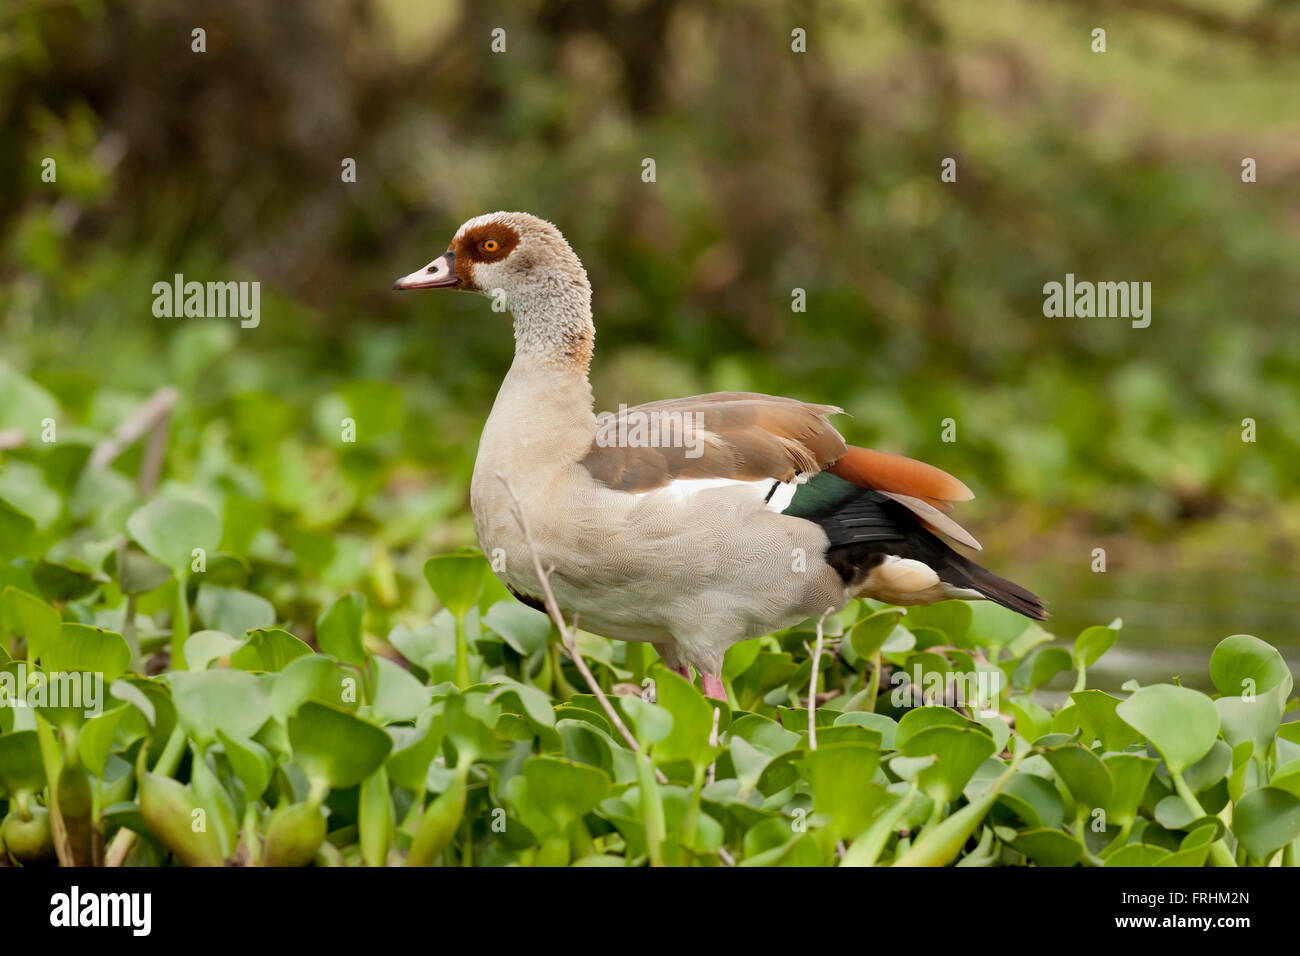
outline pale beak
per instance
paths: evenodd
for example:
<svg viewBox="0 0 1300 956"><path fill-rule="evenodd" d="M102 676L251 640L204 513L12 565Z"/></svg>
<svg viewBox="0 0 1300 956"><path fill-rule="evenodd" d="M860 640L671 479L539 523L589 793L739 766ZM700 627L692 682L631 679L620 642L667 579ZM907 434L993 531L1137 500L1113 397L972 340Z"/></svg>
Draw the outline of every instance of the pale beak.
<svg viewBox="0 0 1300 956"><path fill-rule="evenodd" d="M425 267L395 281L392 288L396 290L410 290L453 287L461 282L454 270L454 252L448 251Z"/></svg>

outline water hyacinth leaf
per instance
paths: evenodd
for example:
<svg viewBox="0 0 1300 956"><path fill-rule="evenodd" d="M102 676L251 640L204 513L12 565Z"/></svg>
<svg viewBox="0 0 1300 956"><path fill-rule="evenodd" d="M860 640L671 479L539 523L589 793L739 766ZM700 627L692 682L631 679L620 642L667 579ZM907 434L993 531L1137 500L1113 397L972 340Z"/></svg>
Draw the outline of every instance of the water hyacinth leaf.
<svg viewBox="0 0 1300 956"><path fill-rule="evenodd" d="M1142 843L1130 843L1106 858L1103 865L1108 868L1120 867L1129 868L1136 868L1155 867L1172 855L1171 851L1163 847Z"/></svg>
<svg viewBox="0 0 1300 956"><path fill-rule="evenodd" d="M1016 669L1014 676L1016 683L1032 691L1046 684L1059 674L1074 666L1073 657L1063 648L1045 646L1023 660Z"/></svg>
<svg viewBox="0 0 1300 956"><path fill-rule="evenodd" d="M304 701L313 700L339 708L355 710L359 700L356 675L342 668L334 661L322 656L310 655L294 660L277 675L270 694L270 706L272 714L280 721L286 721Z"/></svg>
<svg viewBox="0 0 1300 956"><path fill-rule="evenodd" d="M899 720L894 735L894 746L901 752L912 737L926 730L941 726L980 730L992 739L992 733L986 728L969 720L950 708L935 706L922 706L908 711Z"/></svg>
<svg viewBox="0 0 1300 956"><path fill-rule="evenodd" d="M205 584L199 588L196 607L199 618L211 629L231 634L243 634L250 630L269 627L275 622L275 609L269 601L253 593L233 588L219 587Z"/></svg>
<svg viewBox="0 0 1300 956"><path fill-rule="evenodd" d="M834 726L842 726L848 724L861 725L877 731L881 736L880 748L888 750L896 749L896 740L897 722L886 715L863 711L846 711L835 718ZM733 734L738 721L731 726Z"/></svg>
<svg viewBox="0 0 1300 956"><path fill-rule="evenodd" d="M320 615L316 628L316 640L322 651L335 656L345 662L359 667L365 665L366 655L363 643L363 620L366 603L364 595L353 593L342 596Z"/></svg>
<svg viewBox="0 0 1300 956"><path fill-rule="evenodd" d="M118 724L127 711L129 705L122 704L85 721L78 735L77 748L82 764L98 777L102 777L110 754Z"/></svg>
<svg viewBox="0 0 1300 956"><path fill-rule="evenodd" d="M199 672L175 672L168 675L179 720L189 736L205 747L216 741L216 733L219 729L236 738L251 738L271 715L268 695L256 677L243 671L219 669Z"/></svg>
<svg viewBox="0 0 1300 956"><path fill-rule="evenodd" d="M830 816L836 835L840 838L851 839L866 828L885 801L887 794L884 787L873 783L880 758L880 749L861 743L838 743L819 746L817 750L808 752L798 762L812 791L815 812Z"/></svg>
<svg viewBox="0 0 1300 956"><path fill-rule="evenodd" d="M310 646L282 628L255 628L247 632L241 646L231 655L231 666L243 670L270 672L281 671L294 661L312 653Z"/></svg>
<svg viewBox="0 0 1300 956"><path fill-rule="evenodd" d="M1102 760L1090 750L1076 744L1046 748L1043 755L1062 780L1074 798L1087 809L1105 807L1111 800L1113 793L1113 782Z"/></svg>
<svg viewBox="0 0 1300 956"><path fill-rule="evenodd" d="M894 631L905 612L902 608L891 608L875 612L862 618L854 624L849 634L849 642L859 658L865 660L875 655Z"/></svg>
<svg viewBox="0 0 1300 956"><path fill-rule="evenodd" d="M1026 696L1016 696L1007 703L1015 723L1015 731L1028 742L1034 742L1049 732L1051 728L1052 715L1042 707Z"/></svg>
<svg viewBox="0 0 1300 956"><path fill-rule="evenodd" d="M635 697L625 697L620 700L619 705L627 719L631 730L640 747L647 748L652 747L667 737L672 732L673 716L669 711L657 704L652 704Z"/></svg>
<svg viewBox="0 0 1300 956"><path fill-rule="evenodd" d="M195 548L206 553L216 552L222 531L220 518L206 507L191 501L176 499L156 499L137 510L127 519L127 530L138 544L152 557L178 574L187 572L194 557Z"/></svg>
<svg viewBox="0 0 1300 956"><path fill-rule="evenodd" d="M430 720L426 727L409 728L393 727L388 728L390 735L394 737L394 746L384 764L388 774L394 784L416 792L424 788L430 765L438 754L443 740L443 731L441 719Z"/></svg>
<svg viewBox="0 0 1300 956"><path fill-rule="evenodd" d="M656 744L653 753L656 762L683 760L706 764L713 759L715 749L708 746L713 724L713 704L705 699L692 685L675 673L662 668L655 671L657 704L672 715L671 732Z"/></svg>
<svg viewBox="0 0 1300 956"><path fill-rule="evenodd" d="M1221 740L1216 740L1207 754L1194 764L1183 773L1184 781L1193 792L1199 793L1210 788L1224 778L1231 768L1232 752L1231 748Z"/></svg>
<svg viewBox="0 0 1300 956"><path fill-rule="evenodd" d="M423 566L424 575L439 602L457 617L461 617L478 602L483 589L486 564L481 553L466 549L455 553L435 556L428 559Z"/></svg>
<svg viewBox="0 0 1300 956"><path fill-rule="evenodd" d="M1022 830L1012 844L1014 849L1024 854L1040 866L1067 867L1077 864L1082 859L1082 849L1077 841L1060 830L1045 828Z"/></svg>
<svg viewBox="0 0 1300 956"><path fill-rule="evenodd" d="M33 519L4 499L0 497L0 562L7 562L15 558L25 556L36 539L36 525Z"/></svg>
<svg viewBox="0 0 1300 956"><path fill-rule="evenodd" d="M997 802L1011 811L1029 827L1059 828L1064 819L1065 810L1063 798L1051 781L1035 774L1020 772L1013 775L1004 786Z"/></svg>
<svg viewBox="0 0 1300 956"><path fill-rule="evenodd" d="M148 593L161 586L172 577L172 570L149 555L133 547L125 547L120 553L123 559L119 561L119 552L115 550L110 552L103 565L105 572L117 580L123 593L137 595Z"/></svg>
<svg viewBox="0 0 1300 956"><path fill-rule="evenodd" d="M188 669L194 671L206 670L212 662L232 653L243 645L243 641L225 632L214 630L200 630L191 634L185 643L185 659Z"/></svg>
<svg viewBox="0 0 1300 956"><path fill-rule="evenodd" d="M523 774L529 799L553 822L555 832L563 833L569 826L596 807L609 791L611 782L605 773L597 768L558 757L548 756L533 756L523 764Z"/></svg>
<svg viewBox="0 0 1300 956"><path fill-rule="evenodd" d="M929 605L920 605L908 609L908 627L914 630L919 627L931 628L938 631L946 637L948 643L966 646L965 639L972 623L973 617L972 606L964 601L948 600Z"/></svg>
<svg viewBox="0 0 1300 956"><path fill-rule="evenodd" d="M455 620L449 611L443 609L427 624L411 629L400 625L389 631L388 640L407 660L432 674L441 665L450 666L455 654Z"/></svg>
<svg viewBox="0 0 1300 956"><path fill-rule="evenodd" d="M762 649L762 643L760 638L753 638L730 645L725 652L721 676L724 683L729 683L746 672L753 664Z"/></svg>
<svg viewBox="0 0 1300 956"><path fill-rule="evenodd" d="M1161 754L1172 772L1179 773L1198 761L1211 749L1219 732L1220 718L1212 700L1199 692L1169 684L1146 686L1118 705L1117 712L1122 719L1146 738Z"/></svg>
<svg viewBox="0 0 1300 956"><path fill-rule="evenodd" d="M1277 734L1283 717L1289 688L1286 682L1280 681L1274 686L1251 697L1231 696L1222 696L1213 701L1221 717L1221 730L1224 740L1234 747L1245 741L1253 742L1256 752L1266 752Z"/></svg>
<svg viewBox="0 0 1300 956"><path fill-rule="evenodd" d="M1106 809L1109 822L1115 825L1124 826L1131 824L1136 818L1138 810L1158 761L1153 758L1138 754L1108 754L1101 759L1111 776L1113 787L1111 799Z"/></svg>
<svg viewBox="0 0 1300 956"><path fill-rule="evenodd" d="M1283 698L1289 696L1293 686L1293 678L1280 652L1265 642L1251 635L1240 634L1228 637L1217 645L1211 655L1210 676L1220 694L1230 697L1259 694L1281 685Z"/></svg>
<svg viewBox="0 0 1300 956"><path fill-rule="evenodd" d="M1081 632L1075 641L1073 655L1077 666L1089 668L1114 645L1118 635L1118 630L1112 627L1092 626Z"/></svg>
<svg viewBox="0 0 1300 956"><path fill-rule="evenodd" d="M0 786L11 796L22 792L33 793L46 787L46 776L37 732L33 729L0 735Z"/></svg>
<svg viewBox="0 0 1300 956"><path fill-rule="evenodd" d="M482 619L485 626L500 636L518 653L526 657L535 652L544 648L552 625L550 619L546 614L513 600L498 602L492 605Z"/></svg>
<svg viewBox="0 0 1300 956"><path fill-rule="evenodd" d="M511 682L503 685L489 697L494 702L499 702L511 712L523 715L535 725L550 728L555 726L555 713L549 696L534 686Z"/></svg>
<svg viewBox="0 0 1300 956"><path fill-rule="evenodd" d="M327 781L330 787L338 789L355 786L381 766L391 750L392 740L382 729L351 714L313 701L307 701L300 706L296 714L287 721L288 732L294 756L309 779Z"/></svg>
<svg viewBox="0 0 1300 956"><path fill-rule="evenodd" d="M414 720L429 704L430 690L399 665L383 657L373 656L375 682L374 697L371 705L374 718L380 723Z"/></svg>
<svg viewBox="0 0 1300 956"><path fill-rule="evenodd" d="M1072 693L1069 697L1076 707L1081 725L1102 743L1103 748L1109 751L1121 751L1142 741L1142 736L1119 717L1116 710L1121 700L1098 690L1085 690Z"/></svg>
<svg viewBox="0 0 1300 956"><path fill-rule="evenodd" d="M996 648L1010 644L1024 634L1030 623L1022 616L1008 609L994 603L980 601L970 605L971 621L967 631L968 643L978 646Z"/></svg>
<svg viewBox="0 0 1300 956"><path fill-rule="evenodd" d="M272 760L270 754L264 746L250 739L235 739L218 728L216 735L231 766L245 788L245 795L248 800L258 800L268 787L271 778Z"/></svg>
<svg viewBox="0 0 1300 956"><path fill-rule="evenodd" d="M61 626L58 636L49 640L43 650L41 662L42 668L49 673L91 672L102 676L105 683L110 683L125 673L131 659L130 647L121 635L104 629L83 624L65 622Z"/></svg>
<svg viewBox="0 0 1300 956"><path fill-rule="evenodd" d="M948 802L958 797L977 768L994 753L994 744L990 734L980 726L979 730L947 726L936 726L909 737L900 749L908 757L933 755L937 758L935 764L922 771L918 777L921 790L937 802Z"/></svg>
<svg viewBox="0 0 1300 956"><path fill-rule="evenodd" d="M1246 794L1236 805L1233 814L1233 832L1254 860L1263 862L1275 851L1300 837L1300 798L1284 790L1272 787L1263 787Z"/></svg>
<svg viewBox="0 0 1300 956"><path fill-rule="evenodd" d="M3 602L12 616L19 635L24 637L27 643L29 657L34 660L40 658L43 648L58 637L63 625L57 611L39 598L12 586L7 586L3 593ZM0 537L4 531L0 529Z"/></svg>

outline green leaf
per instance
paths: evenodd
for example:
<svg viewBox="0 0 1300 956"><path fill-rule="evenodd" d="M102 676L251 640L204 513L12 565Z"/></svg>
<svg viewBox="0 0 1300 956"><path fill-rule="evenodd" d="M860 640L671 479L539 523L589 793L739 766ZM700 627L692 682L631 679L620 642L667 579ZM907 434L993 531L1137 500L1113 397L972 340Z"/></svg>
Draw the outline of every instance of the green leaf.
<svg viewBox="0 0 1300 956"><path fill-rule="evenodd" d="M273 672L283 671L291 662L312 653L310 646L282 628L257 628L247 632L243 644L231 657L231 666L243 670Z"/></svg>
<svg viewBox="0 0 1300 956"><path fill-rule="evenodd" d="M84 766L97 776L103 776L118 724L127 711L130 705L122 704L86 721L80 729L77 742L79 756Z"/></svg>
<svg viewBox="0 0 1300 956"><path fill-rule="evenodd" d="M11 505L0 497L0 563L6 563L14 558L26 556L36 537L36 526L34 520L26 514Z"/></svg>
<svg viewBox="0 0 1300 956"><path fill-rule="evenodd" d="M1124 721L1144 736L1160 752L1171 771L1180 773L1203 757L1212 747L1220 729L1220 718L1212 700L1203 693L1165 683L1142 688L1117 706L1117 712Z"/></svg>
<svg viewBox="0 0 1300 956"><path fill-rule="evenodd" d="M1043 647L1022 661L1015 671L1016 682L1031 691L1049 683L1056 675L1073 667L1073 657L1062 647Z"/></svg>
<svg viewBox="0 0 1300 956"><path fill-rule="evenodd" d="M627 718L634 737L643 749L649 748L664 739L671 733L673 725L673 715L663 707L643 701L638 696L623 697L619 702L619 706Z"/></svg>
<svg viewBox="0 0 1300 956"><path fill-rule="evenodd" d="M836 838L853 839L866 828L885 804L889 796L883 785L875 783L874 779L880 759L880 749L863 743L836 743L819 746L818 750L807 752L798 762L812 791L815 812L830 815Z"/></svg>
<svg viewBox="0 0 1300 956"><path fill-rule="evenodd" d="M1284 790L1272 787L1262 787L1245 795L1235 806L1233 813L1233 832L1252 858L1264 862L1273 852L1300 837L1300 798Z"/></svg>
<svg viewBox="0 0 1300 956"><path fill-rule="evenodd" d="M855 654L862 660L867 660L879 651L893 632L906 611L900 608L887 608L862 618L854 624L849 634L849 641Z"/></svg>
<svg viewBox="0 0 1300 956"><path fill-rule="evenodd" d="M221 520L207 508L194 502L180 499L156 499L140 508L127 519L127 530L147 553L177 574L185 574L190 567L195 549L202 549L208 554L215 552L221 537Z"/></svg>
<svg viewBox="0 0 1300 956"><path fill-rule="evenodd" d="M374 696L371 705L374 717L381 724L415 719L429 704L430 691L400 665L380 656L373 656L375 685Z"/></svg>
<svg viewBox="0 0 1300 956"><path fill-rule="evenodd" d="M288 731L295 758L309 779L326 781L333 788L345 788L357 785L382 765L392 746L391 738L380 728L346 712L312 701L307 701L300 706L296 715L288 719Z"/></svg>
<svg viewBox="0 0 1300 956"><path fill-rule="evenodd" d="M267 693L256 677L243 671L219 669L199 672L173 672L166 677L172 689L178 717L187 734L206 748L217 740L216 733L219 729L236 738L251 738L271 716Z"/></svg>
<svg viewBox="0 0 1300 956"><path fill-rule="evenodd" d="M110 683L125 673L131 658L130 647L120 634L87 625L66 622L61 625L59 635L46 643L41 660L42 669L49 673L87 672L102 674L105 684Z"/></svg>
<svg viewBox="0 0 1300 956"><path fill-rule="evenodd" d="M908 737L900 747L901 752L907 757L919 757L933 754L937 758L935 763L921 772L918 778L921 790L937 802L949 802L959 796L974 773L994 752L994 744L991 736L982 726L975 730L968 727L936 726Z"/></svg>
<svg viewBox="0 0 1300 956"><path fill-rule="evenodd" d="M208 628L231 634L243 634L250 630L270 627L275 622L275 610L271 602L253 593L238 589L214 586L204 584L199 590L196 605L198 615Z"/></svg>
<svg viewBox="0 0 1300 956"><path fill-rule="evenodd" d="M712 731L714 706L708 701L687 681L675 673L663 667L655 670L656 703L672 715L671 733L656 744L652 752L655 763L686 760L707 765L715 755L714 748L709 747L709 739Z"/></svg>
<svg viewBox="0 0 1300 956"><path fill-rule="evenodd" d="M1082 848L1073 838L1057 829L1037 828L1021 831L1017 836L1016 840L1011 844L1014 849L1024 854L1040 866L1059 867L1067 867L1076 865L1082 857Z"/></svg>
<svg viewBox="0 0 1300 956"><path fill-rule="evenodd" d="M58 637L61 631L62 623L57 611L39 598L9 585L3 592L3 601L14 616L18 629L17 633L26 638L29 656L33 660L40 658L43 648ZM0 538L4 530L0 529Z"/></svg>
<svg viewBox="0 0 1300 956"><path fill-rule="evenodd" d="M21 792L33 793L46 787L46 778L38 735L34 729L0 735L0 786L11 796Z"/></svg>
<svg viewBox="0 0 1300 956"><path fill-rule="evenodd" d="M218 728L216 735L232 768L244 786L246 799L251 800L258 800L265 791L271 779L272 761L269 752L260 744L250 739L236 739Z"/></svg>
<svg viewBox="0 0 1300 956"><path fill-rule="evenodd" d="M304 701L312 700L335 707L354 710L357 705L357 676L341 667L331 659L315 655L307 655L292 661L277 675L270 693L270 710L279 721L286 721Z"/></svg>
<svg viewBox="0 0 1300 956"><path fill-rule="evenodd" d="M1210 673L1216 688L1225 696L1241 696L1249 694L1259 694L1281 684L1284 688L1282 698L1289 696L1293 685L1293 679L1282 655L1269 644L1253 636L1241 634L1228 637L1216 646L1211 656Z"/></svg>
<svg viewBox="0 0 1300 956"><path fill-rule="evenodd" d="M466 549L455 553L433 556L426 561L423 568L425 577L440 603L447 608L457 617L461 617L478 602L483 589L486 564L481 553Z"/></svg>
<svg viewBox="0 0 1300 956"><path fill-rule="evenodd" d="M545 647L551 626L550 618L545 614L514 600L504 600L492 605L482 620L485 626L500 636L518 653L526 657Z"/></svg>
<svg viewBox="0 0 1300 956"><path fill-rule="evenodd" d="M362 636L362 625L366 604L364 596L355 592L338 598L318 619L316 633L317 643L323 652L334 655L344 662L360 667L365 665L366 657Z"/></svg>
<svg viewBox="0 0 1300 956"><path fill-rule="evenodd" d="M1112 627L1092 626L1081 632L1075 641L1073 655L1076 665L1086 668L1090 667L1114 645L1118 635L1118 630Z"/></svg>
<svg viewBox="0 0 1300 956"><path fill-rule="evenodd" d="M1110 802L1113 794L1113 782L1103 762L1091 751L1077 744L1045 748L1043 755L1060 777L1075 800L1088 810L1104 807Z"/></svg>
<svg viewBox="0 0 1300 956"><path fill-rule="evenodd" d="M1121 700L1098 690L1084 690L1072 693L1070 697L1077 709L1081 724L1095 737L1100 740L1104 749L1110 751L1121 751L1143 740L1142 736L1119 717L1116 710Z"/></svg>
<svg viewBox="0 0 1300 956"><path fill-rule="evenodd" d="M210 663L232 653L243 645L243 641L221 631L213 630L199 630L190 635L184 646L184 657L188 669L194 671L206 670Z"/></svg>

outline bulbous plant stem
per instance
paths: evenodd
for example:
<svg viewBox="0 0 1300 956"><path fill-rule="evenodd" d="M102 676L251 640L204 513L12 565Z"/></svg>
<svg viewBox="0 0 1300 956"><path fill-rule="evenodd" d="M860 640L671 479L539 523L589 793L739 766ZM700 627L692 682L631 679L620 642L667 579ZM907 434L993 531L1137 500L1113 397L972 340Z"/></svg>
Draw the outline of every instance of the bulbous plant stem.
<svg viewBox="0 0 1300 956"><path fill-rule="evenodd" d="M457 687L462 690L469 686L470 680L467 636L465 630L465 613L455 615L455 652L454 679Z"/></svg>

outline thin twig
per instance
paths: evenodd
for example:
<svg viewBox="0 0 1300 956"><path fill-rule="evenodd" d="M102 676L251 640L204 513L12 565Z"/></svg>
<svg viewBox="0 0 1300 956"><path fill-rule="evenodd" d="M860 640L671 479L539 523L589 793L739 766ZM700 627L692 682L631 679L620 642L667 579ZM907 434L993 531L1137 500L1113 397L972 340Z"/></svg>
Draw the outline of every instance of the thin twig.
<svg viewBox="0 0 1300 956"><path fill-rule="evenodd" d="M634 752L641 753L638 744L610 702L579 652L573 635L557 603L549 582L550 571L544 569L519 498L504 475L499 471L494 474L503 484L513 503L513 509L531 554L536 575L540 582L547 611L559 630L563 647L616 729ZM660 783L667 783L667 778L656 767L655 774Z"/></svg>
<svg viewBox="0 0 1300 956"><path fill-rule="evenodd" d="M147 399L132 417L121 423L111 435L96 445L89 459L89 467L100 468L108 466L133 443L167 418L179 397L179 392L172 386L163 386ZM156 452L151 443L151 450Z"/></svg>
<svg viewBox="0 0 1300 956"><path fill-rule="evenodd" d="M816 701L817 695L816 691L818 676L819 663L824 641L823 625L826 618L835 609L828 607L818 620L816 627L816 644L812 662L808 706L809 749L815 751L817 747L815 724Z"/></svg>

